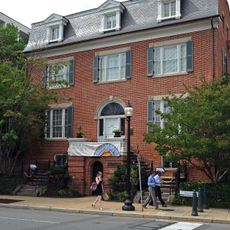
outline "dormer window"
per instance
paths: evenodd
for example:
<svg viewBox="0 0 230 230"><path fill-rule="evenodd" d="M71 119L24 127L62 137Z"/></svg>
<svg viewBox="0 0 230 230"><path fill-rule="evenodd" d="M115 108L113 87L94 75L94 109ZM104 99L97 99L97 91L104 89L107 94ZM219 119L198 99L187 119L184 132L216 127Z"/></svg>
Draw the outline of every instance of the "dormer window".
<svg viewBox="0 0 230 230"><path fill-rule="evenodd" d="M53 41L57 41L59 38L59 26L53 26L55 27L51 27L50 31L51 29L51 40Z"/></svg>
<svg viewBox="0 0 230 230"><path fill-rule="evenodd" d="M100 31L103 32L111 31L116 30L120 30L121 26L121 15L124 9L124 6L119 2L111 0L108 0L98 8L101 13L101 27Z"/></svg>
<svg viewBox="0 0 230 230"><path fill-rule="evenodd" d="M61 42L64 38L64 28L67 24L68 20L62 16L55 14L53 14L50 16L44 21L46 25L47 29L47 43L57 42Z"/></svg>
<svg viewBox="0 0 230 230"><path fill-rule="evenodd" d="M106 22L105 29L115 29L116 27L116 13L113 14L104 16L106 17L105 20Z"/></svg>
<svg viewBox="0 0 230 230"><path fill-rule="evenodd" d="M162 14L164 18L167 17L172 17L176 15L176 0L173 1L169 2L167 2L163 3L163 8L162 6L163 10L162 8Z"/></svg>
<svg viewBox="0 0 230 230"><path fill-rule="evenodd" d="M173 19L179 19L181 17L181 13L180 0L158 0L158 14L157 21L160 22L164 20Z"/></svg>

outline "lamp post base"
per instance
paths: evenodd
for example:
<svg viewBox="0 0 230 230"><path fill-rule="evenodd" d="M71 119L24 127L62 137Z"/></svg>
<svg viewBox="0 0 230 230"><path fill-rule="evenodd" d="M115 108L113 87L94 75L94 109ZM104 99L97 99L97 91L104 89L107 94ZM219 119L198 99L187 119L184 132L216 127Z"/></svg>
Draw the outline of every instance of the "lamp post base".
<svg viewBox="0 0 230 230"><path fill-rule="evenodd" d="M132 205L132 201L130 199L126 199L123 206L122 205L122 210L125 211L135 211L135 207Z"/></svg>

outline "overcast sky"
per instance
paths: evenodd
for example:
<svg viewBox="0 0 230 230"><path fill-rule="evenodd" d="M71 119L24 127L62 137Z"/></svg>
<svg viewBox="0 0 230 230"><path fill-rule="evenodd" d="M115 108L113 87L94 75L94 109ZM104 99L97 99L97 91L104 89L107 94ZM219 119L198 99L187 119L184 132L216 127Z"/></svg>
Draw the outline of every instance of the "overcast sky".
<svg viewBox="0 0 230 230"><path fill-rule="evenodd" d="M98 7L107 0L1 0L0 7L0 12L1 12L21 23L30 28L31 28L31 24L37 22L45 20L49 16L53 13L56 13L64 16L78 12ZM122 2L123 0L119 0Z"/></svg>

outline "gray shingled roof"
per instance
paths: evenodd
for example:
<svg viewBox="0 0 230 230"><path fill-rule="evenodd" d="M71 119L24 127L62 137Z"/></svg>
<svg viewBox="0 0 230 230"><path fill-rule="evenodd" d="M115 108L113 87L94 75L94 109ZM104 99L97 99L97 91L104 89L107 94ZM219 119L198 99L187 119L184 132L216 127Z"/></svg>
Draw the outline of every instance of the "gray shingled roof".
<svg viewBox="0 0 230 230"><path fill-rule="evenodd" d="M64 17L70 21L65 28L64 40L62 42L50 44L45 44L46 36L46 26L43 21L32 25L32 30L30 34L29 44L32 43L36 45L26 47L24 52L29 52L37 49L52 48L60 46L84 41L88 40L101 38L116 35L137 31L168 26L175 24L206 18L218 15L218 0L181 0L181 11L182 17L178 19L169 20L158 23L157 20L157 0L134 0L121 3L126 7L122 15L122 25L121 30L117 31L104 33L100 32L101 20L99 7L94 9L70 15Z"/></svg>

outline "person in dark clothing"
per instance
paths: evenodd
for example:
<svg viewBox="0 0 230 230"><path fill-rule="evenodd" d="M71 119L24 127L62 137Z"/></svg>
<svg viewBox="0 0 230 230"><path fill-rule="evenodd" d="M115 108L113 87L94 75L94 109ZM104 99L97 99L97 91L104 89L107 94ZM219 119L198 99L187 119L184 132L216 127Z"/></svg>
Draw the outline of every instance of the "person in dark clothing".
<svg viewBox="0 0 230 230"><path fill-rule="evenodd" d="M165 202L162 198L161 193L161 189L160 187L161 183L161 179L160 177L162 173L161 171L156 171L156 175L154 176L155 184L155 193L156 197L158 197L160 202L161 202L162 207L167 207L166 203Z"/></svg>
<svg viewBox="0 0 230 230"><path fill-rule="evenodd" d="M97 182L97 187L95 191L95 193L97 196L97 197L93 203L92 202L92 207L95 207L97 202L99 203L99 208L102 209L102 195L104 190L103 187L103 182L102 173L100 170L97 174L96 178L95 179L96 184Z"/></svg>

